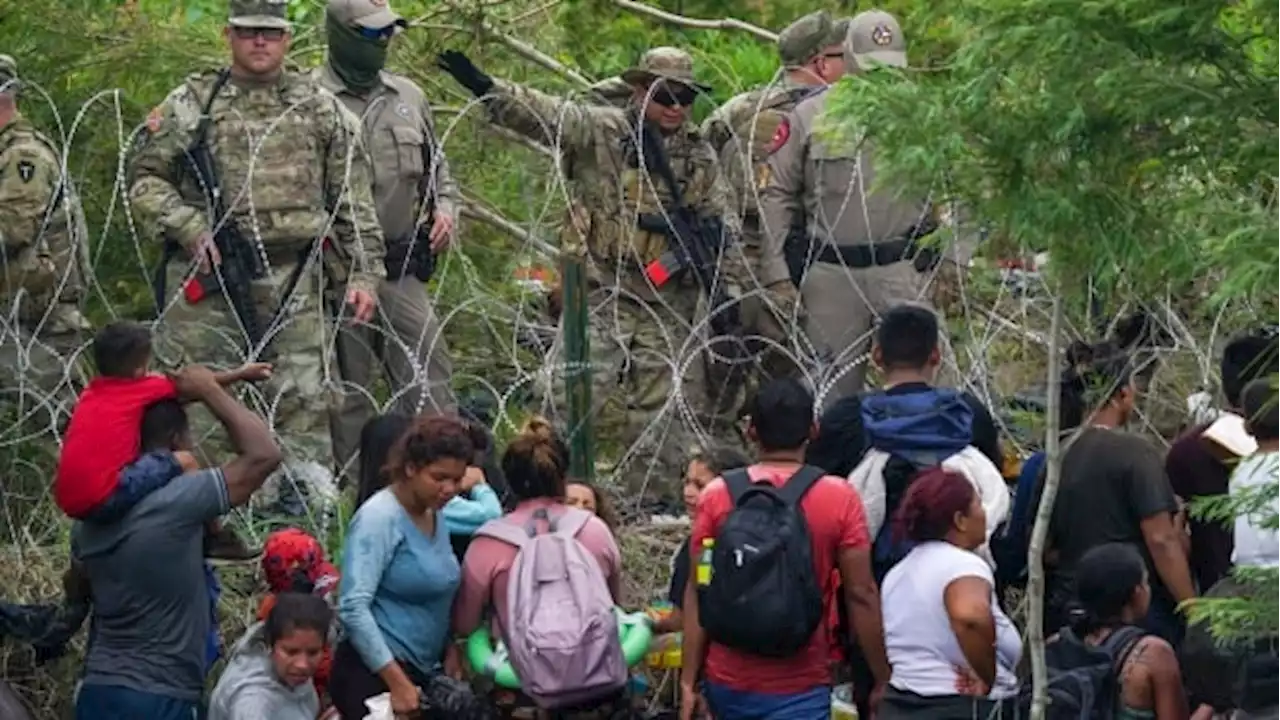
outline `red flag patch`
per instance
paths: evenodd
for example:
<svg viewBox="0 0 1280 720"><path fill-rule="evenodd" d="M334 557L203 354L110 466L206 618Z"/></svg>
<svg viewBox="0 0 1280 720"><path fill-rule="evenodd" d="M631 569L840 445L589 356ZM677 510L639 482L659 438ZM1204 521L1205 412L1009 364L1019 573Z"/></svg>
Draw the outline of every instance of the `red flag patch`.
<svg viewBox="0 0 1280 720"><path fill-rule="evenodd" d="M785 145L790 136L789 118L783 117L776 128L768 146L767 152L771 154L775 152Z"/></svg>

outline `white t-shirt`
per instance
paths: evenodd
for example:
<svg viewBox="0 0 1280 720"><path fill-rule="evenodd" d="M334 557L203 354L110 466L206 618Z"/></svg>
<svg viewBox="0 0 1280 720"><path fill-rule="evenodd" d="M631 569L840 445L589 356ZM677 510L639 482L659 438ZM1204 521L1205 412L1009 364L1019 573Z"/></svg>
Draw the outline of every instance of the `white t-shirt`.
<svg viewBox="0 0 1280 720"><path fill-rule="evenodd" d="M1280 536L1276 531L1265 528L1261 523L1264 518L1255 514L1236 516L1234 523L1234 545L1232 561L1235 566L1258 567L1280 567ZM1230 481L1230 491L1234 496L1248 489L1275 484L1280 476L1280 454L1273 452L1259 452L1242 459L1233 472ZM1280 511L1280 503L1276 503L1275 511Z"/></svg>
<svg viewBox="0 0 1280 720"><path fill-rule="evenodd" d="M890 684L898 689L926 696L957 695L957 668L969 667L951 627L945 604L945 590L952 581L969 576L981 577L993 586L991 603L996 629L997 677L988 698L1001 699L1016 694L1018 685L1015 670L1023 648L1018 631L999 607L994 589L995 584L990 566L978 555L945 542L927 542L916 546L887 574L881 589L886 648L891 670Z"/></svg>

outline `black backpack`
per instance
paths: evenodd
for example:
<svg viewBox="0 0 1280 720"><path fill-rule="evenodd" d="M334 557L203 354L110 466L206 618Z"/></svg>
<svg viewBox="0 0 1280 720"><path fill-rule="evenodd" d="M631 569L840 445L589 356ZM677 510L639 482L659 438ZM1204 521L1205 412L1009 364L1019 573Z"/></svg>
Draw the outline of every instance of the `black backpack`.
<svg viewBox="0 0 1280 720"><path fill-rule="evenodd" d="M1115 717L1120 689L1119 673L1130 654L1147 633L1141 627L1123 626L1115 629L1099 646L1090 646L1077 637L1070 628L1063 628L1056 640L1046 646L1046 660L1049 684L1046 720L1110 720ZM1019 717L1030 717L1032 694L1030 683L1025 683L1018 697Z"/></svg>
<svg viewBox="0 0 1280 720"><path fill-rule="evenodd" d="M808 490L826 473L814 466L803 466L779 489L766 482L753 484L745 468L723 474L734 505L716 537L711 560L710 584L698 587L698 605L701 624L712 641L743 652L766 657L790 657L806 647L824 618L823 592L815 572L809 529L798 504ZM701 548L692 548L694 563L700 562Z"/></svg>

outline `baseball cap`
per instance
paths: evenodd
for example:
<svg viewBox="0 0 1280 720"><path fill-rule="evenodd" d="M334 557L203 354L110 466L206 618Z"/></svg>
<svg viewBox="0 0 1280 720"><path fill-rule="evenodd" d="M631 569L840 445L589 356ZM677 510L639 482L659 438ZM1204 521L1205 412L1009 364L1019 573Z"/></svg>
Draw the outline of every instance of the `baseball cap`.
<svg viewBox="0 0 1280 720"><path fill-rule="evenodd" d="M287 18L287 0L231 0L230 5L229 24L236 27L259 28L272 28L291 29L291 24Z"/></svg>
<svg viewBox="0 0 1280 720"><path fill-rule="evenodd" d="M880 10L870 10L855 15L849 22L845 43L845 51L859 69L869 70L879 66L907 67L906 44L898 20L888 13Z"/></svg>
<svg viewBox="0 0 1280 720"><path fill-rule="evenodd" d="M825 11L817 11L803 16L789 25L780 32L777 41L780 60L786 67L796 67L805 64L825 46L824 42L830 34L832 23L830 15Z"/></svg>
<svg viewBox="0 0 1280 720"><path fill-rule="evenodd" d="M408 26L407 21L392 10L386 0L329 0L326 11L333 20L348 26L353 25L375 30L385 28L393 25Z"/></svg>

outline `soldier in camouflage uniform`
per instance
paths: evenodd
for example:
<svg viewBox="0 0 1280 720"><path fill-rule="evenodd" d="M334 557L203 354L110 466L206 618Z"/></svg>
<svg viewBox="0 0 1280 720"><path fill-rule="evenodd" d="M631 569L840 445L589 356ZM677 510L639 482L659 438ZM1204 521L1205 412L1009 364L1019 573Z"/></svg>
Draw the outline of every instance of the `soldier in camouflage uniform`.
<svg viewBox="0 0 1280 720"><path fill-rule="evenodd" d="M55 428L67 419L78 388L85 379L79 368L78 355L90 327L79 309L84 294L83 279L87 233L78 197L63 169L59 150L17 111L20 85L15 59L0 54L0 262L0 310L6 323L0 331L0 391L3 404L24 419ZM26 427L21 432L40 432L40 428Z"/></svg>
<svg viewBox="0 0 1280 720"><path fill-rule="evenodd" d="M822 92L799 103L789 118L789 132L768 160L768 172L762 196L762 218L768 230L763 261L764 280L771 284L791 281L783 243L788 229L803 216L814 251L800 287L805 311L804 332L815 348L818 391L825 393L824 404L829 407L836 399L862 390L866 372L866 357L875 320L885 309L904 302L925 301L923 270L931 269L939 256L931 251L920 252L913 241L937 227L932 206L927 196L904 194L893 187L875 188L874 146L868 141L817 138L814 128L829 96ZM886 12L874 10L857 14L850 22L845 42L845 59L853 73L869 72L880 66L906 67L906 45L898 21Z"/></svg>
<svg viewBox="0 0 1280 720"><path fill-rule="evenodd" d="M229 69L192 75L149 114L132 159L130 200L145 227L194 263L196 273L217 273L221 258L210 231L227 223L239 231L239 239L265 260L266 272L251 282L252 300L266 329L267 348L276 363L272 379L258 389L257 408L267 417L287 455L282 470L294 487L332 487L332 455L327 417L334 398L328 363L333 341L322 300L324 278L317 260L325 244L341 260L330 267L346 274L345 304L338 322L367 322L374 314L379 280L385 276L383 236L371 194L371 172L358 119L309 76L284 69L283 60L291 38L285 0L233 0L226 34L233 58ZM220 288L193 303L185 294L165 293L155 355L165 364L235 367L259 352L247 342L244 324ZM228 217L209 217L199 181L181 163L194 142L207 107L207 137ZM189 263L168 262L166 287L175 288L192 276ZM207 414L193 415L193 424L202 435L214 426Z"/></svg>
<svg viewBox="0 0 1280 720"><path fill-rule="evenodd" d="M370 325L343 327L336 341L343 386L343 399L332 420L334 452L344 476L351 479L361 430L378 409L372 395L375 372L381 366L393 396L396 411L407 414L452 411L457 406L450 386L452 363L440 323L432 307L425 282L431 268L423 263L446 248L453 238L460 197L442 148L437 141L431 108L421 88L406 77L383 70L392 39L407 23L383 1L367 0L330 0L325 13L329 55L312 76L363 121L364 141L372 158L373 192L387 245L386 278L378 284L379 310Z"/></svg>
<svg viewBox="0 0 1280 720"><path fill-rule="evenodd" d="M705 420L704 342L697 327L701 291L692 271L680 274L658 288L643 270L668 250L668 233L643 230L637 224L674 208L667 182L643 163L641 130L660 142L687 206L701 218L724 219L723 235L733 241L740 234L736 216L728 212L727 190L718 175L714 153L688 119L694 98L708 89L694 80L690 55L666 46L646 52L638 65L620 76L632 86L632 101L626 108L571 102L485 75L459 52L443 53L439 64L486 103L492 121L560 150L571 193L564 245L585 245L592 308L590 329L596 426L602 429L621 419L618 435L628 449L628 458L648 458L665 488L672 489L680 476L682 459L699 430L689 415ZM627 484L636 491L648 480L644 473L625 473ZM726 266L742 260L733 245L720 258Z"/></svg>
<svg viewBox="0 0 1280 720"><path fill-rule="evenodd" d="M796 289L790 281L762 282L760 208L759 192L767 180L767 156L785 138L787 114L804 98L841 77L845 71L843 44L849 20L834 21L825 10L803 16L780 32L777 43L783 71L777 81L733 97L717 109L703 124L703 133L718 153L723 171L736 200L735 207L742 220L746 276L732 278L741 294L745 329L777 343L782 347L767 346L761 354L758 381L797 372L799 368L789 354L800 354L794 329L799 323ZM720 405L725 412L738 413L748 394L743 382L750 380L738 373L721 383L712 381L713 388L723 385L727 389Z"/></svg>

